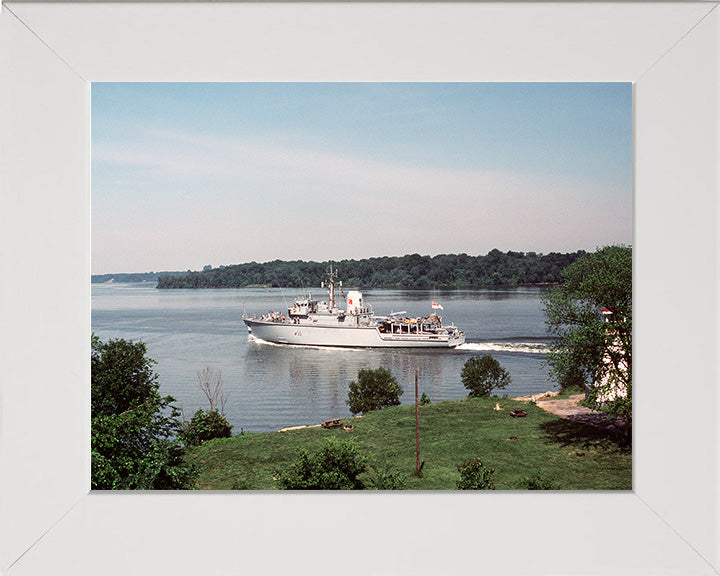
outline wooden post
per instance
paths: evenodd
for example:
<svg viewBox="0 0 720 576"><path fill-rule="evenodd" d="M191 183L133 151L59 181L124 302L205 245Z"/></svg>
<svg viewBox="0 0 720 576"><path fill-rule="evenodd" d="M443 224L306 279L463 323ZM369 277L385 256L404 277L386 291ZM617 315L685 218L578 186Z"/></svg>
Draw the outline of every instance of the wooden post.
<svg viewBox="0 0 720 576"><path fill-rule="evenodd" d="M418 404L419 406L418 397L418 373L416 369L415 374L415 420L416 442L416 474L420 474L420 466L419 443L419 417Z"/></svg>

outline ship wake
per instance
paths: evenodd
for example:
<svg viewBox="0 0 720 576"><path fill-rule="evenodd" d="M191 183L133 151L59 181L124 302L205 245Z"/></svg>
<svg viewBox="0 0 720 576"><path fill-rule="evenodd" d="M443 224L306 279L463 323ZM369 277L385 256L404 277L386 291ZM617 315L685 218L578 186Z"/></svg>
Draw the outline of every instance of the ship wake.
<svg viewBox="0 0 720 576"><path fill-rule="evenodd" d="M550 346L544 343L526 342L482 342L468 343L466 342L455 349L459 351L476 352L502 352L515 353L538 354L548 354L550 351Z"/></svg>

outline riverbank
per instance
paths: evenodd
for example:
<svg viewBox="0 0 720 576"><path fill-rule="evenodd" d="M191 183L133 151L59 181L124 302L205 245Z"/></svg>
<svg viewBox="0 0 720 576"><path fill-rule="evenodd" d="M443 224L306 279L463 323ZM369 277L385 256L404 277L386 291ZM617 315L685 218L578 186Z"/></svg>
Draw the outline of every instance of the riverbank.
<svg viewBox="0 0 720 576"><path fill-rule="evenodd" d="M547 480L555 488L567 490L628 490L632 488L632 451L610 432L551 414L534 404L511 399L483 398L464 398L420 407L420 458L424 462L422 478L415 475L415 423L413 406L397 406L370 413L361 418L343 418L343 428L326 429L318 426L275 432L242 435L222 440L215 440L189 451L188 459L200 472L197 488L222 490L235 489L265 490L277 488L274 478L293 463L299 450L315 451L329 437L352 441L377 468L398 471L406 476L406 488L418 490L453 490L459 476L457 465L480 456L486 466L493 468L496 488L500 490L525 490L533 477ZM512 410L525 410L525 417L512 417Z"/></svg>

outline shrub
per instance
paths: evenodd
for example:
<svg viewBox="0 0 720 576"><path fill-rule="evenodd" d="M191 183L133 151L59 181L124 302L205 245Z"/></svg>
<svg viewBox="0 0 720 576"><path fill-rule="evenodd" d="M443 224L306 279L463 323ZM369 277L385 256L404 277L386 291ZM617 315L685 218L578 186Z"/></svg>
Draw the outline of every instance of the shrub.
<svg viewBox="0 0 720 576"><path fill-rule="evenodd" d="M495 488L492 478L495 470L492 468L485 468L480 458L478 457L473 460L468 461L457 468L461 476L460 480L456 482L456 488L460 490L494 490Z"/></svg>
<svg viewBox="0 0 720 576"><path fill-rule="evenodd" d="M372 463L368 472L367 488L373 490L401 490L405 488L407 483L407 476L401 472L393 469L386 463Z"/></svg>
<svg viewBox="0 0 720 576"><path fill-rule="evenodd" d="M350 382L347 403L351 413L356 414L361 412L365 413L385 407L400 404L399 398L404 391L397 381L387 369L381 367L374 370L370 369L361 369L358 374L358 380Z"/></svg>
<svg viewBox="0 0 720 576"><path fill-rule="evenodd" d="M291 490L318 490L363 489L364 485L358 477L366 468L366 457L351 443L338 441L334 438L330 438L323 445L319 451L311 453L306 450L301 450L297 459L289 469L279 474L278 481L282 489Z"/></svg>
<svg viewBox="0 0 720 576"><path fill-rule="evenodd" d="M177 442L162 441L156 443L152 450L144 459L144 466L128 478L128 487L140 490L158 490L193 489L197 473L194 467L185 463L184 458L184 448Z"/></svg>
<svg viewBox="0 0 720 576"><path fill-rule="evenodd" d="M197 446L201 444L205 441L217 438L227 438L231 436L232 425L228 422L227 418L216 410L208 410L198 409L189 422L184 423L181 438L188 446Z"/></svg>
<svg viewBox="0 0 720 576"><path fill-rule="evenodd" d="M499 363L496 359L489 355L471 357L464 364L461 374L461 379L465 387L470 391L468 396L475 397L489 397L493 389L501 389L506 387L511 381L510 375Z"/></svg>
<svg viewBox="0 0 720 576"><path fill-rule="evenodd" d="M528 490L555 490L559 489L558 484L550 478L543 475L538 471L532 478L526 478L526 484Z"/></svg>
<svg viewBox="0 0 720 576"><path fill-rule="evenodd" d="M428 395L424 392L423 392L419 400L419 405L430 405L431 401Z"/></svg>

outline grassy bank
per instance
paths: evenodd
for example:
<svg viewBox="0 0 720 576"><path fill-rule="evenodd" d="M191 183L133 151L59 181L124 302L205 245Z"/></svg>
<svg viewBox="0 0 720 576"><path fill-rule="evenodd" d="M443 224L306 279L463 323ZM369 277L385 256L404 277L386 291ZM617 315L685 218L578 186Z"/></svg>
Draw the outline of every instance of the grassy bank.
<svg viewBox="0 0 720 576"><path fill-rule="evenodd" d="M278 471L287 469L295 459L299 449L315 450L331 435L351 442L382 468L389 467L407 475L407 489L430 490L453 490L459 477L457 465L479 456L488 467L495 468L494 481L498 490L526 489L528 479L537 475L552 480L557 488L567 490L590 490L631 489L631 451L605 432L551 415L534 405L508 399L469 398L457 401L444 402L420 407L420 458L425 462L421 479L415 476L415 423L413 406L397 406L370 413L361 418L349 418L344 421L352 430L309 428L280 433L247 434L209 442L190 451L187 459L201 471L197 487L204 489L277 489L273 478ZM513 419L509 412L514 408L526 409L527 417ZM497 401L503 410L493 410Z"/></svg>

